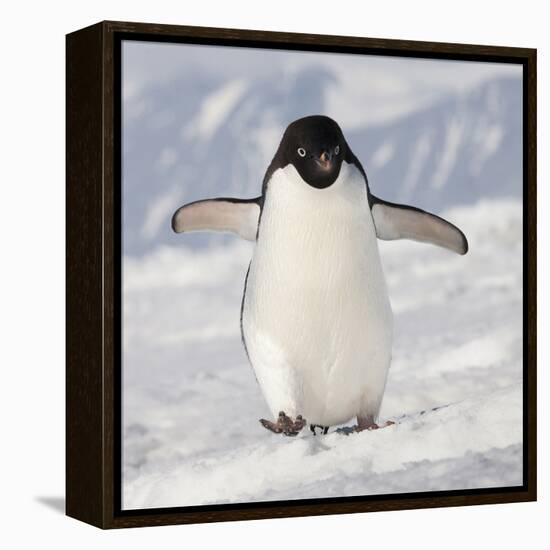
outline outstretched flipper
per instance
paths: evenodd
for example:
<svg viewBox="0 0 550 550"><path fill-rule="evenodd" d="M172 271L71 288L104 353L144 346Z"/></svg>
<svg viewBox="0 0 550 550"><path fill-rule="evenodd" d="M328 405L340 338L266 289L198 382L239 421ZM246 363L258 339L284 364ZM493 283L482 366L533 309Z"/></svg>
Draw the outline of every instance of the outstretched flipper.
<svg viewBox="0 0 550 550"><path fill-rule="evenodd" d="M408 239L429 243L446 248L462 255L468 251L468 242L462 231L452 224L440 217L417 208L409 206L390 203L371 195L372 203L372 214L378 238L385 240Z"/></svg>
<svg viewBox="0 0 550 550"><path fill-rule="evenodd" d="M172 218L172 228L176 233L198 231L212 231L233 233L247 240L254 241L256 237L260 212L261 197L245 200L229 198L218 198L198 201L184 205L175 212Z"/></svg>

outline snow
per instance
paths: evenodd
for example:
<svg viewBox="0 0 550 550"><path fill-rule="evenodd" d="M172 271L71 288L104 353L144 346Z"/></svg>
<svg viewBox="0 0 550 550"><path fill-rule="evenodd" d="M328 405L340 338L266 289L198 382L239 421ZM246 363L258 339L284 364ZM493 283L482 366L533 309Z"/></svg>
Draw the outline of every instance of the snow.
<svg viewBox="0 0 550 550"><path fill-rule="evenodd" d="M395 147L393 143L386 141L374 152L370 161L370 164L377 168L381 168L387 164L393 157L395 152Z"/></svg>
<svg viewBox="0 0 550 550"><path fill-rule="evenodd" d="M174 204L177 204L179 198L181 193L178 189L172 188L167 192L155 198L147 208L144 221L141 230L141 235L145 241L152 241L157 235L174 209Z"/></svg>
<svg viewBox="0 0 550 550"><path fill-rule="evenodd" d="M190 122L187 128L186 136L191 137L197 137L203 141L208 141L224 121L227 116L246 92L247 84L244 80L236 79L225 84L221 89L217 90L206 97L203 101L196 119Z"/></svg>
<svg viewBox="0 0 550 550"><path fill-rule="evenodd" d="M442 156L436 171L432 178L431 185L433 188L437 189L445 185L454 166L458 156L458 152L461 145L464 132L464 123L461 117L454 117L448 122L445 142Z"/></svg>
<svg viewBox="0 0 550 550"><path fill-rule="evenodd" d="M271 85L276 86L290 74L301 74L313 67L333 72L339 84L326 89L326 111L348 129L387 122L427 106L444 95L462 93L492 78L503 76L516 76L521 73L521 66L501 63L478 63L383 56L363 56L339 54L246 48L232 48L185 44L151 43L128 41L123 43L123 92L129 116L134 117L134 108L141 110L140 100L151 91L152 83L173 86L175 80L183 75L191 87L201 85L196 75L221 77L230 87L215 92L210 103L203 104L200 117L202 129L206 129L205 137L211 136L210 121L214 121L213 128L221 118L217 113L224 113L234 97L239 94L242 81L268 76L275 79Z"/></svg>
<svg viewBox="0 0 550 550"><path fill-rule="evenodd" d="M132 487L128 495L140 506L177 506L182 504L182 497L196 503L241 502L257 500L260 494L265 500L359 495L394 492L476 488L480 482L486 487L521 484L521 471L517 467L521 459L521 426L515 420L514 409L521 408L521 393L518 386L486 396L486 400L466 400L458 404L426 413L420 412L398 420L399 424L379 431L347 436L334 432L322 437L307 436L292 440L266 436L266 442L245 445L222 454L214 452L194 461L186 461L167 475L162 471L151 478L141 478ZM472 426L491 426L472 435Z"/></svg>
<svg viewBox="0 0 550 550"><path fill-rule="evenodd" d="M181 240L161 219L167 208L163 198L177 190L182 203L215 196L254 197L288 123L305 115L322 113L333 117L341 126L351 147L363 164L370 181L383 190L384 199L394 202L413 201L418 207L443 209L460 204L473 204L482 197L521 196L522 154L521 66L517 66L503 79L485 64L403 59L374 56L337 56L333 54L265 52L265 70L251 70L256 54L238 49L178 48L179 53L191 63L171 80L155 80L150 73L134 93L123 104L123 151L125 212L123 232L124 250L126 254L139 255L152 252L158 245L180 246ZM216 59L221 72L215 76L196 62L207 57ZM123 79L130 86L136 86L129 67L145 63L142 57L129 63ZM464 84L463 75L471 82L463 91L447 89L443 82ZM172 49L157 48L158 65L167 63L163 53ZM194 246L217 240L218 236L203 235ZM463 76L443 79L453 69ZM266 58L279 61L270 66ZM227 72L228 62L236 70ZM300 68L294 63L300 57Z"/></svg>
<svg viewBox="0 0 550 550"><path fill-rule="evenodd" d="M391 419L398 423L384 429L347 436L332 429L328 435L315 437L306 429L296 438L279 437L263 429L257 419L270 416L240 342L239 313L244 279L253 244L235 239L200 249L190 247L193 236L181 236L181 246L162 246L145 256L124 258L123 475L123 508L139 508L407 492L521 485L522 481L522 206L517 199L498 199L445 211L442 215L465 230L471 250L464 258L434 247L405 241L379 243L395 318L394 354L381 415L382 420Z"/></svg>
<svg viewBox="0 0 550 550"><path fill-rule="evenodd" d="M472 165L471 170L474 175L478 175L487 160L498 151L504 137L504 131L500 124L489 124L483 120L476 130L473 135L473 141L477 148L472 159Z"/></svg>
<svg viewBox="0 0 550 550"><path fill-rule="evenodd" d="M161 171L165 171L171 167L177 162L178 158L178 153L174 148L170 147L166 147L162 149L159 159L157 163Z"/></svg>
<svg viewBox="0 0 550 550"><path fill-rule="evenodd" d="M407 197L409 197L418 184L423 170L428 159L432 148L432 138L430 134L423 134L414 145L410 155L409 163L403 185L403 190Z"/></svg>

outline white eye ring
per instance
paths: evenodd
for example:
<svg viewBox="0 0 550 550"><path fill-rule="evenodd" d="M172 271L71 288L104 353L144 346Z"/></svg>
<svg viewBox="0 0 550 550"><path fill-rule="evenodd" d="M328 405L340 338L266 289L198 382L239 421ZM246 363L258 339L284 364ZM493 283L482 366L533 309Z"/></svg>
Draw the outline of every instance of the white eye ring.
<svg viewBox="0 0 550 550"><path fill-rule="evenodd" d="M298 155L303 158L304 157L306 156L306 150L303 148L301 147L297 149L297 151Z"/></svg>
<svg viewBox="0 0 550 550"><path fill-rule="evenodd" d="M340 151L340 147L337 145L334 151L335 155L338 155Z"/></svg>

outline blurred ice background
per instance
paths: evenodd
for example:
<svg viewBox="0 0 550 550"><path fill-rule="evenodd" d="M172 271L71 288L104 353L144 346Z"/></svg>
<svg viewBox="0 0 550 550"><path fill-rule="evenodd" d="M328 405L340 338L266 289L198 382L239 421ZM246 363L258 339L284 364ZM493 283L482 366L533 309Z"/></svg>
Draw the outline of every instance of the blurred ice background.
<svg viewBox="0 0 550 550"><path fill-rule="evenodd" d="M511 65L134 42L123 42L123 435L123 508L138 508L518 485L522 483L522 75L520 66ZM461 227L470 241L470 253L464 257L413 242L379 243L395 317L394 355L381 416L399 421L398 426L348 437L335 433L315 438L307 431L294 440L277 437L262 429L257 420L269 414L240 342L239 313L244 278L254 245L224 235L174 235L170 228L171 214L184 202L214 196L257 197L263 176L288 122L309 114L326 114L339 122L351 146L367 171L372 191L387 200L409 203L443 215Z"/></svg>

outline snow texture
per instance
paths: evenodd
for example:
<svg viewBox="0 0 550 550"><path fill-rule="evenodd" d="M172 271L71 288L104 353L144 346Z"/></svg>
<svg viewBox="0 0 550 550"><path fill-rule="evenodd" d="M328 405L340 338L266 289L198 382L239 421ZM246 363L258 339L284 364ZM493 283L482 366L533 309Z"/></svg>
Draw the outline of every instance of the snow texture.
<svg viewBox="0 0 550 550"><path fill-rule="evenodd" d="M442 215L460 227L468 237L471 251L463 257L426 245L404 241L379 243L395 319L395 338L393 359L380 419L394 419L396 426L346 436L331 429L328 435L314 437L307 429L294 439L275 435L261 427L257 419L270 416L240 341L239 314L244 278L254 244L234 239L204 248L193 247L194 235L182 236L179 246L164 245L140 257L124 257L123 472L123 509L142 508L477 488L522 485L522 208L519 199L494 198L444 211Z"/></svg>

